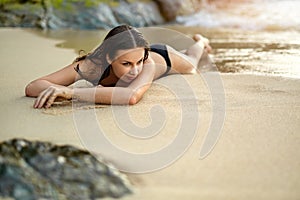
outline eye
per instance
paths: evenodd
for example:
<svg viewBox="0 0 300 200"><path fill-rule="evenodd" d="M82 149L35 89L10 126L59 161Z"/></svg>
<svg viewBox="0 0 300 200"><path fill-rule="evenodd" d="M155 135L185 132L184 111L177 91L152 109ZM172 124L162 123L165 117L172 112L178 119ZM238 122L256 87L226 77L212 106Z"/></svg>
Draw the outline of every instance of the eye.
<svg viewBox="0 0 300 200"><path fill-rule="evenodd" d="M131 63L125 62L121 64L125 66L130 66L130 64Z"/></svg>
<svg viewBox="0 0 300 200"><path fill-rule="evenodd" d="M140 60L140 62L139 60L137 64L141 64L143 61L143 59Z"/></svg>

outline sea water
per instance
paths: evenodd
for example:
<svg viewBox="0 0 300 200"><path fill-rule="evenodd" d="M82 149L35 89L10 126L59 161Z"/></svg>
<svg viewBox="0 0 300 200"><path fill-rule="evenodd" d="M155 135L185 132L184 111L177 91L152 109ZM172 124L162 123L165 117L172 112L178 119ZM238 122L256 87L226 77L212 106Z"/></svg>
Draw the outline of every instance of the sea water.
<svg viewBox="0 0 300 200"><path fill-rule="evenodd" d="M300 0L257 0L239 1L239 4L235 1L215 1L218 3L210 3L204 0L200 11L194 15L181 17L177 17L177 22L186 26L200 27L207 30L207 37L209 37L214 48L212 56L218 67L221 72L230 73L248 73L269 75L284 76L296 78L300 78Z"/></svg>
<svg viewBox="0 0 300 200"><path fill-rule="evenodd" d="M248 30L296 30L300 31L300 13L299 15L300 7L300 0L267 0L229 1L223 0L215 1L218 3L208 3L207 0L203 0L201 8L199 12L191 16L177 17L177 21L188 26L200 26L212 28L218 27L237 28Z"/></svg>

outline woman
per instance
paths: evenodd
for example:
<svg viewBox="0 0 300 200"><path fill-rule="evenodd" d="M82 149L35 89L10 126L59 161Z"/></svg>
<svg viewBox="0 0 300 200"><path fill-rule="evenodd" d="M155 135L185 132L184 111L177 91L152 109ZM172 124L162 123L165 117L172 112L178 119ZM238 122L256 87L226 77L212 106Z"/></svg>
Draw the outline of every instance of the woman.
<svg viewBox="0 0 300 200"><path fill-rule="evenodd" d="M198 34L193 37L196 43L183 52L179 52L167 45L157 44L150 46L139 31L127 25L121 25L113 29L109 32L100 46L96 48L93 52L81 57L76 58L73 63L58 71L33 81L27 85L25 90L26 96L37 97L33 108L49 108L57 98L70 99L77 99L81 101L87 101L105 104L128 104L132 105L137 103L148 89L153 81L163 76L176 73L180 73L184 74L196 72L197 66L204 50L209 51L211 50L207 39ZM92 83L96 87L90 88L79 88L73 89L66 87L81 79L84 79Z"/></svg>

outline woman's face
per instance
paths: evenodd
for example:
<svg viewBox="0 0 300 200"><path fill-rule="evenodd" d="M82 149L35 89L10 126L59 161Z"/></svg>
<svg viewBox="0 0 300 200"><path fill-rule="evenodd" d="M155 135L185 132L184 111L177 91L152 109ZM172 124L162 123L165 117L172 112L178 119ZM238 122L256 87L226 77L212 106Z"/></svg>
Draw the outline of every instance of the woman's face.
<svg viewBox="0 0 300 200"><path fill-rule="evenodd" d="M129 83L133 81L139 74L142 70L143 66L143 62L145 54L145 49L143 48L134 48L136 49L125 50L121 50L117 51L115 59L110 62L111 63L114 74L121 80L127 83Z"/></svg>

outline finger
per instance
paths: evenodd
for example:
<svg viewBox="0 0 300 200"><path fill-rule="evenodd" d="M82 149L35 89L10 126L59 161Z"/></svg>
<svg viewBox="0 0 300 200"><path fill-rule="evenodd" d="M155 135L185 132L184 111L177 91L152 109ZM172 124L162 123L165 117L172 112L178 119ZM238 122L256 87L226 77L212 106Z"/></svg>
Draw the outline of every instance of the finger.
<svg viewBox="0 0 300 200"><path fill-rule="evenodd" d="M37 108L42 108L44 106L48 99L52 94L54 92L53 89L49 89L51 90L46 91L46 93L41 97L39 102Z"/></svg>
<svg viewBox="0 0 300 200"><path fill-rule="evenodd" d="M45 104L45 108L50 108L51 106L54 102L57 97L58 96L54 93L52 93L50 97L49 97L47 102Z"/></svg>
<svg viewBox="0 0 300 200"><path fill-rule="evenodd" d="M44 96L48 89L47 89L43 91L38 95L38 96L35 101L34 106L34 108L38 108L38 106L43 96Z"/></svg>
<svg viewBox="0 0 300 200"><path fill-rule="evenodd" d="M37 97L34 102L33 108L37 108L37 104L38 100L37 98L39 97Z"/></svg>

